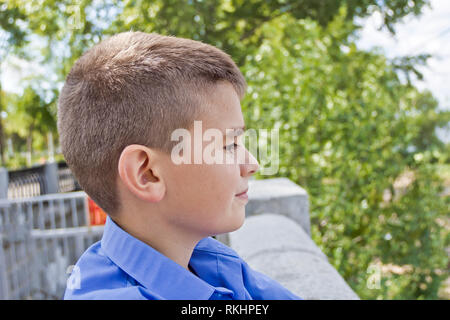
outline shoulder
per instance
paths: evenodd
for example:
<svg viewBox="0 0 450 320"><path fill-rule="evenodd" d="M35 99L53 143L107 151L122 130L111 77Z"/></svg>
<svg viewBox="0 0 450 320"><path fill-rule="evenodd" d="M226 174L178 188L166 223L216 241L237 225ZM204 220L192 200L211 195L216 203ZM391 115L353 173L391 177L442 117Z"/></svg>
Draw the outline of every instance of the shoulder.
<svg viewBox="0 0 450 320"><path fill-rule="evenodd" d="M245 289L252 298L258 300L267 300L294 299L302 299L284 287L278 282L266 275L250 267L247 262L242 259L235 250L215 239L211 237L207 237L200 241L194 250L198 252L203 252L215 254L222 256L223 258L219 260L219 265L222 273L225 277L229 277L233 272L236 276L238 274L241 279L240 283L244 285Z"/></svg>
<svg viewBox="0 0 450 320"><path fill-rule="evenodd" d="M229 256L240 259L239 255L233 249L219 241L211 237L207 237L201 240L200 240L196 247L193 249L196 251L200 251L212 253Z"/></svg>
<svg viewBox="0 0 450 320"><path fill-rule="evenodd" d="M115 299L113 300L124 299L152 299L146 295L146 290L132 279L132 278L116 265L103 253L100 242L96 242L87 249L72 268L71 274L68 280L64 296L64 300L91 300L95 299L104 300Z"/></svg>

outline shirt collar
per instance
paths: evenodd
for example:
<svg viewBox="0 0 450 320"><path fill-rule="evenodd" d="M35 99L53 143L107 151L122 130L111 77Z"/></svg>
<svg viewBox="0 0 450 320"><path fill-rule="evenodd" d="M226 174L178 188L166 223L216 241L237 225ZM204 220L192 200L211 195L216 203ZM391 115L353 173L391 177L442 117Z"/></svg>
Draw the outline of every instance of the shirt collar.
<svg viewBox="0 0 450 320"><path fill-rule="evenodd" d="M214 292L216 288L195 275L164 255L145 243L134 237L122 229L108 216L106 220L103 236L101 242L102 248L110 259L123 270L137 281L143 286L169 300L188 300L193 299L208 300Z"/></svg>

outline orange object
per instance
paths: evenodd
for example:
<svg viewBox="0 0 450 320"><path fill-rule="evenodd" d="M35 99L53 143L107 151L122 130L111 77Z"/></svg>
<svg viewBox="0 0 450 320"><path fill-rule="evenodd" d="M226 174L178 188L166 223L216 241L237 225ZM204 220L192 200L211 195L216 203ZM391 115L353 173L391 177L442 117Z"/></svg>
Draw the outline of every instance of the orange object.
<svg viewBox="0 0 450 320"><path fill-rule="evenodd" d="M90 221L90 225L104 225L106 221L106 213L89 197L88 197L89 217Z"/></svg>

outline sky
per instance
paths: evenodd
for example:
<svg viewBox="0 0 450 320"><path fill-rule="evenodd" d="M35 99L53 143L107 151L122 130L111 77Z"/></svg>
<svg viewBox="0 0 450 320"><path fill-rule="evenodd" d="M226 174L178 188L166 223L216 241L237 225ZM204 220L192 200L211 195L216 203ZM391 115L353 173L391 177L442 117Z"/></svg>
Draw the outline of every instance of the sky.
<svg viewBox="0 0 450 320"><path fill-rule="evenodd" d="M364 27L361 31L357 44L360 49L369 50L376 48L383 51L388 58L425 53L433 55L428 61L428 66L419 69L423 72L424 81L415 80L414 84L420 89L428 88L439 101L439 108L450 110L450 0L431 0L431 6L424 9L422 15L418 17L410 16L395 25L396 35L391 35L386 29L378 30L382 20L378 14L374 14L370 17L360 21ZM22 79L33 73L45 73L44 69L36 63L25 62L16 58L7 60L2 66L1 80L3 90L11 92L20 93L21 89L20 83ZM437 134L440 139L450 143L450 127L445 130L438 130Z"/></svg>
<svg viewBox="0 0 450 320"><path fill-rule="evenodd" d="M440 109L450 110L450 0L431 0L431 7L424 9L422 15L418 17L411 16L406 18L401 22L395 25L396 32L395 36L391 35L387 30L377 30L381 24L381 19L379 15L375 14L363 21L364 27L361 32L359 41L357 43L358 48L366 50L370 50L376 47L384 52L388 58L393 58L408 55L415 55L423 53L428 53L433 56L428 60L428 66L419 68L422 72L424 76L424 81L414 80L414 85L420 89L429 89L438 100ZM446 130L438 130L437 135L442 141L450 142L450 128Z"/></svg>

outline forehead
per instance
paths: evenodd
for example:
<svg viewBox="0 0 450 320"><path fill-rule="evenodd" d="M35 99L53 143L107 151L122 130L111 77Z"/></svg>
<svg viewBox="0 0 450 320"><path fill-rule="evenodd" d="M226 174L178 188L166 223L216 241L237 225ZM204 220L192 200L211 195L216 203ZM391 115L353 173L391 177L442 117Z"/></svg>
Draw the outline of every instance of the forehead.
<svg viewBox="0 0 450 320"><path fill-rule="evenodd" d="M224 134L228 131L235 130L239 131L238 128L242 128L245 126L239 98L232 84L224 81L225 82L220 82L207 91L204 101L203 111L201 116L202 124L204 129L211 128L215 128L221 130Z"/></svg>

